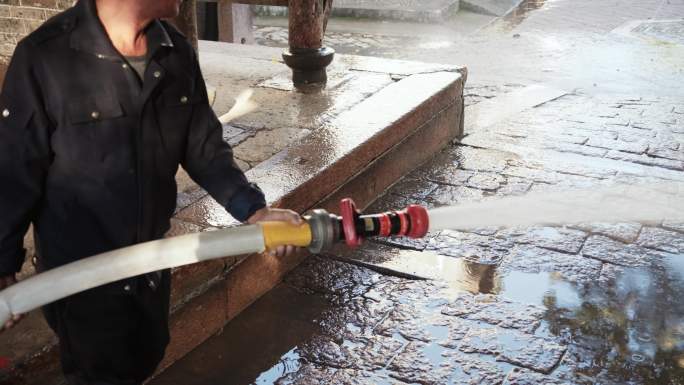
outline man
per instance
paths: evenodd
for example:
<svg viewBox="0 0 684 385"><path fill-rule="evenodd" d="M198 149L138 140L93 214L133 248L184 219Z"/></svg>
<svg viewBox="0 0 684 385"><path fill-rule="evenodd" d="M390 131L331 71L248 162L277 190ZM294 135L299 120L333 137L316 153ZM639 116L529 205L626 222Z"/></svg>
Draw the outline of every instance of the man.
<svg viewBox="0 0 684 385"><path fill-rule="evenodd" d="M39 272L92 255L164 236L176 204L175 175L179 165L236 218L251 223L263 220L283 220L298 224L301 218L294 212L267 208L260 188L248 182L234 161L231 148L222 140L222 129L209 104L197 58L190 44L179 32L161 19L177 16L181 0L81 0L72 8L54 17L18 44L7 74L0 102L0 289L13 284L24 259L23 236L33 222ZM168 341L169 271L164 271L109 284L46 306L43 311L48 322L59 338L63 371L71 384L139 384L151 375L162 358ZM278 256L290 255L292 247L278 249ZM11 327L18 318L4 326Z"/></svg>

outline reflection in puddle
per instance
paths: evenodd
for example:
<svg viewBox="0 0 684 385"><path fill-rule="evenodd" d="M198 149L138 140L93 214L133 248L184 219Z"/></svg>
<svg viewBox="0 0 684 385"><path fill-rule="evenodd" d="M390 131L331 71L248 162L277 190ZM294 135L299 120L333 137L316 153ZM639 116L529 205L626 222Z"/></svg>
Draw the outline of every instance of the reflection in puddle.
<svg viewBox="0 0 684 385"><path fill-rule="evenodd" d="M570 283L563 281L558 274L550 273L527 273L515 271L506 275L503 279L503 289L500 294L507 299L517 302L542 305L546 297L554 297L555 302L560 306L565 307L574 307L580 305L581 300L577 292Z"/></svg>
<svg viewBox="0 0 684 385"><path fill-rule="evenodd" d="M454 294L464 291L476 293L498 294L501 288L501 281L497 274L495 264L486 264L474 262L472 258L457 258L449 257L430 252L424 252L403 250L399 253L392 255L392 259L373 264L382 268L394 271L399 271L420 277L442 281L448 283L450 287L454 289Z"/></svg>
<svg viewBox="0 0 684 385"><path fill-rule="evenodd" d="M551 332L562 337L583 352L574 358L586 364L575 368L582 374L598 379L608 378L614 381L653 384L684 383L684 374L680 360L684 351L684 281L682 277L684 255L673 255L647 268L625 269L617 274L617 278L608 284L591 286L576 290L581 302L576 306L566 306L555 296L545 297L544 304L548 310L545 319Z"/></svg>
<svg viewBox="0 0 684 385"><path fill-rule="evenodd" d="M565 281L561 272L543 272L532 273L516 271L500 273L496 264L482 264L463 258L447 257L428 252L402 251L380 265L386 268L410 273L448 283L449 291L494 294L516 303L537 305L546 309L542 330L569 345L568 359L561 364L561 368L581 378L621 383L632 382L651 384L684 384L684 270L684 255L671 255L647 268L629 268L615 267L614 277L581 284ZM440 347L434 342L423 347L423 353L432 362L437 364L443 361ZM502 341L511 346L514 341ZM430 325L425 329L433 334Z"/></svg>
<svg viewBox="0 0 684 385"><path fill-rule="evenodd" d="M273 384L277 380L287 375L288 374L296 372L301 367L299 354L296 351L296 347L282 356L279 363L268 370L259 375L259 377L255 380L255 384L259 385L264 384L262 385Z"/></svg>

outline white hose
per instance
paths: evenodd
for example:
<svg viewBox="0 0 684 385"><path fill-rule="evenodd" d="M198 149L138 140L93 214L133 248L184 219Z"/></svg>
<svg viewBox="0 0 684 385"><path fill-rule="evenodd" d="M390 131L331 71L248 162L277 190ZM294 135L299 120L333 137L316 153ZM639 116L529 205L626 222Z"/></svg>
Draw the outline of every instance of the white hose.
<svg viewBox="0 0 684 385"><path fill-rule="evenodd" d="M90 257L36 275L9 287L0 292L0 327L14 315L23 314L50 303L89 289L130 277L165 269L223 257L263 252L265 248L261 225L248 225L209 232L187 235L139 244Z"/></svg>

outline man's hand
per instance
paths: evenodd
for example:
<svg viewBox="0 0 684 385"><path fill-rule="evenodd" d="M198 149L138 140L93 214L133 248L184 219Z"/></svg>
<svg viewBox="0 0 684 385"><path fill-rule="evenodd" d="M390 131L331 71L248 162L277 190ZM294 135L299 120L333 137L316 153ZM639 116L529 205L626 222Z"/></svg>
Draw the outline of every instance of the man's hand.
<svg viewBox="0 0 684 385"><path fill-rule="evenodd" d="M277 209L266 207L255 212L247 221L250 224L254 224L258 222L271 221L281 221L288 222L296 226L300 225L304 222L299 214L291 210ZM271 250L271 254L280 257L291 257L299 248L289 245L286 246L280 246L276 248L275 252Z"/></svg>
<svg viewBox="0 0 684 385"><path fill-rule="evenodd" d="M15 326L23 317L23 315L14 315L11 319L6 322L5 325L0 325L0 332L7 330ZM16 283L16 279L14 275L0 277L0 291Z"/></svg>

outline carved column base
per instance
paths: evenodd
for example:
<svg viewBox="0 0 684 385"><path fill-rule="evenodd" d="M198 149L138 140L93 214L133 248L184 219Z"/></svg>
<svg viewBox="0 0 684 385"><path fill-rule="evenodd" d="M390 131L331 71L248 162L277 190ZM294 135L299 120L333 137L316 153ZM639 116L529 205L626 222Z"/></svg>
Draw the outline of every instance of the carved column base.
<svg viewBox="0 0 684 385"><path fill-rule="evenodd" d="M326 67L332 62L335 52L333 48L326 47L316 49L312 48L291 48L282 55L285 62L293 71L293 82L295 87L309 86L313 86L317 85L324 86L327 81Z"/></svg>

